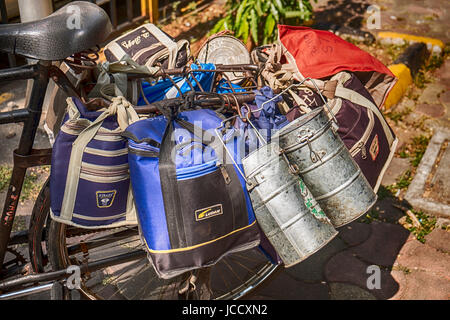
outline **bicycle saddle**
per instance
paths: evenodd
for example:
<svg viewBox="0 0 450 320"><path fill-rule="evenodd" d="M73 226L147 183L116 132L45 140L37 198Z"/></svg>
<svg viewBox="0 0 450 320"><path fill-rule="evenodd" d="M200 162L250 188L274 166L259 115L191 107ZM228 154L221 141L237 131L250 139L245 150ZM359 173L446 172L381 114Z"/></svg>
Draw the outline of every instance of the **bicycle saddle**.
<svg viewBox="0 0 450 320"><path fill-rule="evenodd" d="M93 3L82 1L75 1L63 7L44 19L31 22L14 24L0 25L0 51L23 56L40 60L61 60L74 54L88 49L100 44L107 39L112 30L112 26L109 17L103 9Z"/></svg>

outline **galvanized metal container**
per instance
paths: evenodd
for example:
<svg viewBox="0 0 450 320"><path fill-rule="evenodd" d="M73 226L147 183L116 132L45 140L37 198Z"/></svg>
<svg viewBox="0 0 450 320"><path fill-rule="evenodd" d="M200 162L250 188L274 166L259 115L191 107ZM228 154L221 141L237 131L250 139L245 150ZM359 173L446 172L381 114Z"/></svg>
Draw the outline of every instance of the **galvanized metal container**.
<svg viewBox="0 0 450 320"><path fill-rule="evenodd" d="M197 60L202 63L207 63L228 65L233 64L251 64L251 57L244 43L235 37L228 35L217 35L219 36L214 36L205 43L198 52ZM226 72L225 74L232 83L241 84L245 79L245 74L241 72Z"/></svg>
<svg viewBox="0 0 450 320"><path fill-rule="evenodd" d="M261 228L283 261L287 268L302 261L320 249L335 237L338 233L312 196L305 184L297 175L291 174L288 165L280 156L275 144L268 144L261 147L242 160L250 195L257 220Z"/></svg>
<svg viewBox="0 0 450 320"><path fill-rule="evenodd" d="M373 190L341 139L332 128L332 122L328 117L323 107L315 110L297 119L273 136L273 141L278 140L279 145L284 151L289 161L297 166L299 170L299 174L314 197L330 219L335 227L340 227L356 219L368 211L376 201L377 197Z"/></svg>

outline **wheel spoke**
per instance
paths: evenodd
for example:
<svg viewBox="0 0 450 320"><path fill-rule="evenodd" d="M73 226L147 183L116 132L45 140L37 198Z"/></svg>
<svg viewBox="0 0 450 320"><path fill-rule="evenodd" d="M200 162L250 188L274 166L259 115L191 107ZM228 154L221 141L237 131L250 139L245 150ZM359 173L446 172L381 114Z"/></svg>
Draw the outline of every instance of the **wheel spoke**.
<svg viewBox="0 0 450 320"><path fill-rule="evenodd" d="M178 276L172 279L160 279L149 262L146 258L142 265L138 262L134 263L125 262L107 266L92 272L92 277L83 282L82 289L90 299L180 299L178 291L181 284L190 273ZM208 268L207 274L198 277L197 289L186 293L184 297L188 299L223 298L228 299L242 296L241 292L246 292L260 283L260 279L265 279L266 274L271 274L273 268L268 266L269 262L258 252L256 247L245 252L234 253L223 258L217 264ZM64 246L65 250L54 250L66 255L61 261L69 261L75 258L81 262L91 264L104 259L113 259L117 256L124 255L143 247L136 228L121 228L91 231L87 234L73 228L68 232L59 232L61 239L55 242ZM66 246L66 239L69 243Z"/></svg>

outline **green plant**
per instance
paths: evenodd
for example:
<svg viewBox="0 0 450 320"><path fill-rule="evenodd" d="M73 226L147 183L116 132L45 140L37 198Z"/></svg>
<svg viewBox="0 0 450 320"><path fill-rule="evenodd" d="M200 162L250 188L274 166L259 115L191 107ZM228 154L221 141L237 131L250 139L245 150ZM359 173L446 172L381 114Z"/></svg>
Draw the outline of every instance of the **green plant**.
<svg viewBox="0 0 450 320"><path fill-rule="evenodd" d="M186 9L185 7L186 11L193 11L197 9L197 3L195 1L191 1L186 7Z"/></svg>
<svg viewBox="0 0 450 320"><path fill-rule="evenodd" d="M27 200L31 198L34 193L38 192L39 188L39 187L36 183L38 179L38 176L36 172L32 170L30 170L26 175L23 184L21 196L21 201Z"/></svg>
<svg viewBox="0 0 450 320"><path fill-rule="evenodd" d="M430 135L420 135L413 138L410 144L404 146L399 150L398 155L402 158L410 158L410 162L413 167L417 167L420 163L427 148L428 144L430 140Z"/></svg>
<svg viewBox="0 0 450 320"><path fill-rule="evenodd" d="M20 201L23 201L34 198L40 190L41 185L37 183L38 181L40 171L50 172L48 166L41 168L41 171L33 169L29 170L26 175L24 179L21 194ZM13 169L7 166L0 166L0 192L4 192L9 185Z"/></svg>
<svg viewBox="0 0 450 320"><path fill-rule="evenodd" d="M397 179L396 183L393 184L385 187L385 188L393 194L396 194L398 190L402 190L408 188L412 180L413 179L411 170L407 170L398 178Z"/></svg>
<svg viewBox="0 0 450 320"><path fill-rule="evenodd" d="M414 149L412 153L412 156L411 163L414 167L418 166L427 148L428 144L430 140L430 137L423 135L418 136L413 138L413 143Z"/></svg>
<svg viewBox="0 0 450 320"><path fill-rule="evenodd" d="M0 192L4 191L4 190L9 184L12 172L12 168L10 168L6 166L0 166Z"/></svg>
<svg viewBox="0 0 450 320"><path fill-rule="evenodd" d="M401 111L394 111L387 113L386 112L386 116L397 124L398 124L399 121L404 121L402 120L412 112L412 108L410 108L408 107Z"/></svg>
<svg viewBox="0 0 450 320"><path fill-rule="evenodd" d="M229 9L225 17L217 22L210 34L216 33L222 30L229 30L234 32L236 37L241 38L245 43L250 37L255 45L259 45L274 42L277 37L275 26L280 23L286 23L290 22L298 24L311 19L313 10L309 0L254 0L234 1L228 0L227 5Z"/></svg>
<svg viewBox="0 0 450 320"><path fill-rule="evenodd" d="M413 213L417 218L420 224L420 226L411 226L411 227L407 229L412 233L413 233L417 240L423 243L425 243L425 236L431 232L435 227L436 223L436 218L428 216L421 211L410 210L413 212ZM407 216L405 221L410 225L414 224L411 218Z"/></svg>
<svg viewBox="0 0 450 320"><path fill-rule="evenodd" d="M381 221L380 218L378 210L372 209L364 215L359 221L362 223L370 224L371 222L376 221Z"/></svg>
<svg viewBox="0 0 450 320"><path fill-rule="evenodd" d="M385 51L392 61L392 62L396 60L403 52L408 45L408 43L405 43L401 45L391 44L384 47L386 47Z"/></svg>

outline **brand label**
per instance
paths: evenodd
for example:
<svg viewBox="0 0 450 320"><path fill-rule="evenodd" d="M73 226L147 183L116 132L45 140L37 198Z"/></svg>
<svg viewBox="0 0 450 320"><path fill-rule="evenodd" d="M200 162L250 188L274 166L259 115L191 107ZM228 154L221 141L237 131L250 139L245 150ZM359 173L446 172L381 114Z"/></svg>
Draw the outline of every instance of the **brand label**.
<svg viewBox="0 0 450 320"><path fill-rule="evenodd" d="M131 39L124 39L121 43L122 47L129 49L136 45L138 45L145 39L149 38L151 34L144 28L143 28L140 35L134 36L136 34L134 33L129 36L135 37Z"/></svg>
<svg viewBox="0 0 450 320"><path fill-rule="evenodd" d="M116 190L111 190L113 191L98 191L96 192L97 206L99 208L107 208L111 207L113 203L117 192Z"/></svg>
<svg viewBox="0 0 450 320"><path fill-rule="evenodd" d="M371 156L373 161L375 161L379 152L379 146L378 135L375 135L374 139L373 139L369 149L369 152Z"/></svg>
<svg viewBox="0 0 450 320"><path fill-rule="evenodd" d="M222 205L223 204L218 204L216 205L201 209L195 211L195 217L196 221L200 221L203 220L219 215L223 214Z"/></svg>

